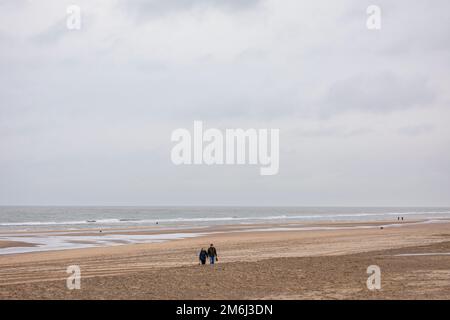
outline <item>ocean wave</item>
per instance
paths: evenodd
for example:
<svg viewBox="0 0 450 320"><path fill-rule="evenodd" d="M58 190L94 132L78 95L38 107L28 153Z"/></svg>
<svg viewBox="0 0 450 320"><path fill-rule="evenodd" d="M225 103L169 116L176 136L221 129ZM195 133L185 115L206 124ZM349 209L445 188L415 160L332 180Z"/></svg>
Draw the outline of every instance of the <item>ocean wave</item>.
<svg viewBox="0 0 450 320"><path fill-rule="evenodd" d="M250 216L240 217L236 216L220 217L194 217L160 218L145 219L127 218L110 218L96 219L80 220L58 221L36 221L14 222L8 222L0 223L0 226L8 227L19 226L41 226L64 225L80 225L93 224L97 225L108 224L144 224L167 223L211 222L243 221L298 220L330 220L342 218L348 218L355 219L363 217L405 216L412 215L428 215L432 214L437 215L449 215L450 211L427 211L425 212L415 211L409 212L360 213L334 214L324 214L302 215L283 215L261 216Z"/></svg>

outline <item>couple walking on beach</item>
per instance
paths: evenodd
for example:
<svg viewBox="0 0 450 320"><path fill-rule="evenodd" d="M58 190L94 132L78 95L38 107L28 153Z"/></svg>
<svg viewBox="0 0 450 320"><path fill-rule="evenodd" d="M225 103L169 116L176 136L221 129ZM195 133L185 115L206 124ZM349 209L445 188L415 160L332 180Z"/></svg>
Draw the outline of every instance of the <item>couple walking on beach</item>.
<svg viewBox="0 0 450 320"><path fill-rule="evenodd" d="M207 251L203 248L201 250L199 256L200 263L203 265L206 263L206 260L209 256L210 262L210 264L214 264L218 259L216 248L212 245L214 244L210 244L210 246Z"/></svg>

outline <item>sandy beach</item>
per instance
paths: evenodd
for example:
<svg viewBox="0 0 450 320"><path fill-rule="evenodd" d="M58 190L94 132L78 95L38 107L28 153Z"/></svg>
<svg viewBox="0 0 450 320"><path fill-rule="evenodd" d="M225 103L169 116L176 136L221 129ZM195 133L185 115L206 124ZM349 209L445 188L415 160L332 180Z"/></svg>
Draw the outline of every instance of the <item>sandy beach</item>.
<svg viewBox="0 0 450 320"><path fill-rule="evenodd" d="M0 299L7 299L450 299L450 223L445 221L434 223L416 221L401 224L384 222L317 224L308 226L291 224L217 226L203 231L204 235L198 235L199 229L183 230L184 233L196 233L195 237L152 243L130 244L77 249L0 255ZM198 264L198 252L201 247L206 247L213 242L218 251L219 261L215 266ZM71 265L79 265L81 272L81 290L68 290L66 286L67 267ZM381 268L381 290L371 291L367 289L367 268L372 264ZM107 230L100 234L91 230L91 234L101 237L109 234L134 235L154 233L168 233L174 231L122 230ZM1 248L32 244L8 243L4 241L0 244ZM71 238L78 237L72 232Z"/></svg>

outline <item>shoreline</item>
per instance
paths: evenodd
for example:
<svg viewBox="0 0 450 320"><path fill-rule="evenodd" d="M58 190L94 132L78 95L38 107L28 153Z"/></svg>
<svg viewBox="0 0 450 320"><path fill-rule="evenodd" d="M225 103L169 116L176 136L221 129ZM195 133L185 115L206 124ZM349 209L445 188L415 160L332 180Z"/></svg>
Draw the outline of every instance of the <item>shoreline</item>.
<svg viewBox="0 0 450 320"><path fill-rule="evenodd" d="M442 219L418 219L409 221L362 221L358 222L348 221L327 222L323 221L315 222L292 222L248 224L231 224L227 225L177 227L173 228L169 227L142 226L134 227L99 229L58 230L18 231L14 232L0 233L0 256L64 250L71 250L126 245L156 243L196 237L210 236L217 233L276 232L301 232L335 230L369 229L384 228L399 228L412 225L432 223L448 223L450 220Z"/></svg>

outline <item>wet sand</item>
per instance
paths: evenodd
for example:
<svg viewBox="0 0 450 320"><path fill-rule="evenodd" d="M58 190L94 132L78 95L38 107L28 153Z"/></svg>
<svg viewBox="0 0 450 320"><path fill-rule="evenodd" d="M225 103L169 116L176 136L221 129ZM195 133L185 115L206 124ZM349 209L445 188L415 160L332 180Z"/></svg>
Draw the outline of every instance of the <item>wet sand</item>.
<svg viewBox="0 0 450 320"><path fill-rule="evenodd" d="M0 249L4 248L23 247L35 247L36 245L37 244L27 242L19 241L0 241Z"/></svg>
<svg viewBox="0 0 450 320"><path fill-rule="evenodd" d="M290 230L284 225L270 225L272 229L285 231L262 231L234 230L242 226L228 226L210 230L208 235L159 243L150 243L7 255L0 256L0 299L393 299L450 299L450 256L443 253L450 253L450 223L407 224L380 228L377 221L374 228L323 230ZM216 266L198 266L197 255L200 248L208 246L212 242L218 248L219 262ZM368 265L378 265L381 269L382 289L374 292L367 289L366 282L368 276L366 272ZM81 269L81 290L68 290L66 286L67 270L68 265L79 265ZM344 224L349 228L362 224ZM260 230L264 226L252 226Z"/></svg>

